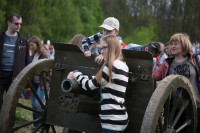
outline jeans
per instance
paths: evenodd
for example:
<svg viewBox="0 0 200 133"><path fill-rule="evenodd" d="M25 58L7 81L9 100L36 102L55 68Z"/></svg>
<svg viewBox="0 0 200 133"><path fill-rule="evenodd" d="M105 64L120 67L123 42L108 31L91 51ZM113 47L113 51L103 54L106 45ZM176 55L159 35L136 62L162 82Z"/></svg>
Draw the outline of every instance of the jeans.
<svg viewBox="0 0 200 133"><path fill-rule="evenodd" d="M40 83L33 83L33 89L34 89L41 100L43 99L45 95L44 90L40 89ZM35 109L41 109L41 105L40 104L33 93L31 91L31 95L32 107ZM33 112L33 120L37 119L37 113ZM34 127L37 127L39 125L36 123L34 123Z"/></svg>
<svg viewBox="0 0 200 133"><path fill-rule="evenodd" d="M198 133L200 133L200 108L197 108L197 113L198 119L197 132Z"/></svg>
<svg viewBox="0 0 200 133"><path fill-rule="evenodd" d="M12 78L13 72L11 71L1 71L0 74L0 111L1 113L1 109L3 102L3 98L4 92L7 92L9 87L10 87L10 86L12 82Z"/></svg>
<svg viewBox="0 0 200 133"><path fill-rule="evenodd" d="M117 131L106 129L102 128L102 129L101 133L124 133L124 131Z"/></svg>

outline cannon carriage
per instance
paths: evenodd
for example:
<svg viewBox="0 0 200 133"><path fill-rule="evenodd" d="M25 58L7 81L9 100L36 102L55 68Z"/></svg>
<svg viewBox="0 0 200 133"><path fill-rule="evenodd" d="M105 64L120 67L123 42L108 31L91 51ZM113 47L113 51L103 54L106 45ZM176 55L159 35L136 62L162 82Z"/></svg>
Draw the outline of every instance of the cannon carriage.
<svg viewBox="0 0 200 133"><path fill-rule="evenodd" d="M18 76L14 80L9 89L5 98L0 115L0 132L5 133L11 133L31 125L35 122L39 123L39 126L32 132L50 132L48 131L56 132L55 126L60 126L75 130L83 131L89 133L100 133L101 129L100 120L98 114L100 110L100 93L99 89L92 91L85 91L78 85L76 81L66 79L67 75L70 71L77 70L89 75L95 75L102 65L94 62L95 57L85 58L83 54L77 46L68 44L56 43L54 45L56 51L55 60L46 59L42 59L30 64L20 72ZM125 133L172 133L181 132L194 133L196 132L197 120L196 106L191 85L187 78L179 75L171 75L162 80L156 88L156 81L152 77L152 57L150 53L142 51L123 50L124 58L129 68L129 80L126 92L125 101L129 118L129 123ZM41 105L41 109L39 110L35 109L20 102L20 96L23 91L27 87L31 88L32 93L35 95ZM45 96L44 100L40 100L36 93L32 88L32 79L39 72L43 81ZM37 119L20 123L16 122L16 114L19 108L31 113L34 112L38 115ZM52 75L50 87L50 91L49 92L46 86L46 70L50 69L52 70ZM172 92L176 92L174 96L172 98ZM184 120L180 119L184 116Z"/></svg>

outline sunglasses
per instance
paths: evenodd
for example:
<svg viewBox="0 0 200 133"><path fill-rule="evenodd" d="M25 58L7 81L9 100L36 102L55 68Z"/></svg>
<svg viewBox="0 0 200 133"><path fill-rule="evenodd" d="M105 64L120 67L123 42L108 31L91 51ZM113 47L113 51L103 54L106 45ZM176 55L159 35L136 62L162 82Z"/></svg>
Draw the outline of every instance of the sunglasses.
<svg viewBox="0 0 200 133"><path fill-rule="evenodd" d="M23 24L21 23L12 23L16 25L16 26L21 25Z"/></svg>
<svg viewBox="0 0 200 133"><path fill-rule="evenodd" d="M151 45L155 50L157 54L157 52L160 53L161 52L159 48L157 48L152 42Z"/></svg>
<svg viewBox="0 0 200 133"><path fill-rule="evenodd" d="M108 46L104 46L100 48L101 51L106 49L107 47L108 49Z"/></svg>

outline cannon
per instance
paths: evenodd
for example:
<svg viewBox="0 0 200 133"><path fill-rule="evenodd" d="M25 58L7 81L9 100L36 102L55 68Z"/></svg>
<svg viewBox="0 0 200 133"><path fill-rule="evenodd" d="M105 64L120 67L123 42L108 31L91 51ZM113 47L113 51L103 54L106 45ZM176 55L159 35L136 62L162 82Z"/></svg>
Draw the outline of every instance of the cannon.
<svg viewBox="0 0 200 133"><path fill-rule="evenodd" d="M31 132L56 132L55 126L59 126L68 128L72 130L76 130L91 133L100 133L101 129L100 120L98 115L100 110L100 93L99 89L91 91L85 91L78 85L76 81L66 79L67 75L70 71L77 70L89 75L95 75L101 67L101 64L95 63L94 60L95 56L86 59L80 49L75 45L60 43L54 43L55 51L56 49L55 60L47 59L42 59L32 63L25 67L14 80L6 94L0 115L0 133L9 133L18 131L23 132L25 128L31 128L32 123L36 122L40 125ZM129 80L125 97L125 105L126 105L129 118L129 123L125 133L176 133L184 131L187 133L196 133L197 119L196 105L192 88L192 86L188 79L179 75L171 75L162 80L156 88L156 83L152 76L152 64L153 60L151 54L144 51L122 50L124 58L129 68ZM20 95L26 87L29 87L38 100L41 105L41 110L33 109L30 105L26 105L21 100ZM36 93L32 88L32 78L39 72L43 81L45 96L43 100L40 100ZM37 119L19 120L18 113L22 110L29 113L35 112L38 116ZM46 74L46 70L50 69L52 70L52 74L50 88L49 92L45 84ZM181 119L183 116L184 120Z"/></svg>

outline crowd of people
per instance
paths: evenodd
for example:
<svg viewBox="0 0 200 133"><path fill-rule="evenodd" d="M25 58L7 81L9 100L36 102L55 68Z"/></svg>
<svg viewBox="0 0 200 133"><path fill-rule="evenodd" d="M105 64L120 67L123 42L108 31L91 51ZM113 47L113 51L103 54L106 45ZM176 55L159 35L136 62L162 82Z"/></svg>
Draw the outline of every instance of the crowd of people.
<svg viewBox="0 0 200 133"><path fill-rule="evenodd" d="M92 54L96 55L95 62L103 62L103 65L96 75L92 76L85 75L77 70L71 72L66 76L70 79L77 80L84 90L91 90L101 88L101 111L99 115L100 119L101 119L102 133L123 133L129 122L125 104L125 95L129 77L128 78L129 69L124 60L123 61L122 49L130 50L145 51L149 52L152 56L153 60L152 65L152 76L157 81L161 80L171 74L178 74L187 77L190 81L193 87L197 107L198 119L198 127L197 132L200 133L200 85L199 87L200 77L197 67L192 58L194 53L198 53L197 49L193 50L195 46L191 44L188 34L182 33L177 33L172 36L166 44L159 42L150 42L146 45L130 44L126 46L120 36L118 35L120 23L115 17L107 17L99 27L103 28L103 31L95 34L89 37L85 37L83 34L78 34L71 39L68 43L77 45L81 50L86 58L90 58ZM42 45L39 37L35 36L31 37L27 40L19 34L22 24L22 17L16 13L10 13L7 18L7 22L8 26L7 30L0 35L0 63L1 61L0 70L0 110L3 103L3 94L8 91L8 89L13 80L22 69L30 63L43 58L54 59L55 51L53 45ZM33 80L33 88L42 100L44 97L44 92L39 75L36 75ZM32 93L31 95L32 107L36 109L41 109L40 105ZM51 77L47 77L48 81L49 85ZM36 119L36 114L33 114L33 119ZM34 127L38 127L37 123L34 123ZM198 57L200 59L199 54Z"/></svg>
<svg viewBox="0 0 200 133"><path fill-rule="evenodd" d="M82 47L85 57L91 57L92 52L97 55L97 59L100 56L104 57L93 61L98 62L104 60L104 64L98 73L94 77L90 79L87 75L84 75L76 70L69 73L68 78L77 80L84 90L92 89L91 90L101 87L106 88L101 95L107 97L103 97L101 103L101 112L108 110L118 111L123 109L123 107L120 109L111 105L114 103L120 105L124 105L124 97L120 97L123 101L118 101L119 96L115 96L116 92L111 91L107 92L106 90L113 89L120 91L122 88L127 87L127 83L125 86L121 85L119 81L116 81L115 75L120 74L115 72L115 62L120 59L117 52L113 51L117 45L115 41L105 41L106 39L112 40L113 36L118 39L118 42L120 42L122 50L124 48L128 50L146 51L150 52L153 58L152 70L152 74L153 78L158 81L171 74L177 74L182 75L188 78L192 84L196 102L197 104L198 123L197 132L198 133L200 132L200 104L200 88L198 85L200 81L199 73L197 68L198 66L194 64L193 59L192 45L188 35L184 33L177 33L172 36L169 41L165 45L161 42L151 42L145 45L131 44L123 48L123 44L122 38L118 36L119 30L119 24L118 20L112 17L108 17L110 18L106 18L101 26L104 32L95 34L89 37L84 38L81 43ZM110 115L109 121L104 122L104 116L100 113L99 115L101 119L102 133L123 132L125 128L121 124L117 123L117 124L112 121L112 115ZM124 113L116 115L121 116L118 122L126 122L122 124L127 126L127 122L128 118L121 119L124 117ZM128 71L121 65L122 68L118 68L121 70L120 76L125 76ZM117 82L119 88L111 86ZM93 51L95 47L98 52L94 53ZM123 79L122 77L118 77L117 79ZM99 73L101 73L100 80L99 77ZM114 59L114 62L109 60ZM105 106L110 105L109 108ZM197 58L200 58L199 54ZM123 61L122 57L120 61ZM107 124L112 126L106 126ZM109 71L114 70L111 72Z"/></svg>

